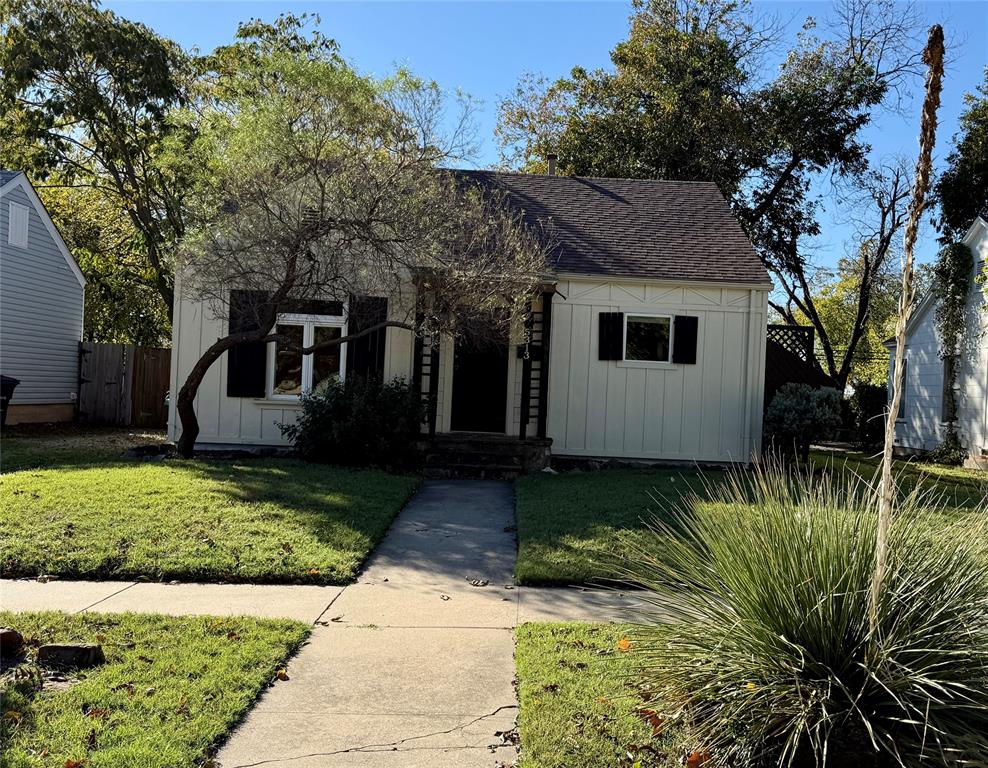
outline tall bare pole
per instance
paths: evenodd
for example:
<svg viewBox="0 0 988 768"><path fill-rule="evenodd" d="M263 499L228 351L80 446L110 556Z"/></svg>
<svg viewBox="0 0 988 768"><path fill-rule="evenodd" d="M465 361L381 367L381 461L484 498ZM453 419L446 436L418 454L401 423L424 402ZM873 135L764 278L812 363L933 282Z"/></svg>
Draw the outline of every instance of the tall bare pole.
<svg viewBox="0 0 988 768"><path fill-rule="evenodd" d="M930 27L927 45L923 53L923 60L928 69L919 138L920 149L905 232L902 281L902 290L896 327L896 349L893 379L893 397L887 417L879 496L878 522L874 571L869 598L869 624L872 637L877 638L879 606L887 565L888 536L893 512L895 491L892 469L892 459L896 420L900 409L904 384L904 360L907 324L913 309L913 254L920 219L927 205L926 198L929 189L933 150L936 137L937 119L944 69L944 37L941 25Z"/></svg>

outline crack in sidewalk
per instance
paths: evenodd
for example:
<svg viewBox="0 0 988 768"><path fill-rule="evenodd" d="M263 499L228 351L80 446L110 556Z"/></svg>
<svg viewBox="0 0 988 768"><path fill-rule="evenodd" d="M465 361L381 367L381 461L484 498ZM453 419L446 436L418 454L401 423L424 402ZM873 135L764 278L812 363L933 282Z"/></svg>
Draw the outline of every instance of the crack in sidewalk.
<svg viewBox="0 0 988 768"><path fill-rule="evenodd" d="M307 758L326 757L350 753L369 753L389 751L399 751L401 746L412 741L450 734L464 729L496 715L505 710L516 710L520 707L516 704L500 706L493 711L447 729L409 737L387 743L362 745L328 752L318 752L280 758L273 758L250 763L239 764L230 768L255 768L259 766L290 762ZM491 749L490 745L481 747L465 745L461 746L429 747L415 747L411 749L442 749L446 750L481 749ZM510 747L515 745L506 743L494 747Z"/></svg>

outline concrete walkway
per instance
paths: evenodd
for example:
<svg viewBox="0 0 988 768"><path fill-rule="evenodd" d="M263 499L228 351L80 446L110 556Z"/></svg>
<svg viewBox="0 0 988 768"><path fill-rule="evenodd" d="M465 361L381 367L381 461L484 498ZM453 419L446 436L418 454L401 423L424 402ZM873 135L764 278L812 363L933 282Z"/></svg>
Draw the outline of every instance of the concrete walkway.
<svg viewBox="0 0 988 768"><path fill-rule="evenodd" d="M513 491L508 482L459 480L426 482L402 512L356 584L346 587L159 584L119 582L0 581L0 607L8 610L135 611L175 614L249 615L293 618L315 624L310 640L288 666L289 679L270 688L216 757L222 768L345 766L492 768L514 764L517 703L514 688L513 627L528 621L617 620L628 617L633 602L621 594L586 590L515 588L512 584L515 549Z"/></svg>

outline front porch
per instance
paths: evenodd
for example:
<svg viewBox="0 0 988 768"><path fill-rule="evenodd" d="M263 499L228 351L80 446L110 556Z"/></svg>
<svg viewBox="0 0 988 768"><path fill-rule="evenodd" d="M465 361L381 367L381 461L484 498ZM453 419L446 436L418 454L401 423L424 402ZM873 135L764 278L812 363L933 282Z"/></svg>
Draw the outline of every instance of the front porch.
<svg viewBox="0 0 988 768"><path fill-rule="evenodd" d="M534 438L539 445L547 439L549 364L549 342L551 334L553 288L547 286L537 297L528 303L522 316L511 323L511 331L478 341L463 337L453 338L426 335L416 337L413 355L412 383L421 396L426 411L421 431L431 439L448 434L453 442L476 444L487 437L495 444Z"/></svg>

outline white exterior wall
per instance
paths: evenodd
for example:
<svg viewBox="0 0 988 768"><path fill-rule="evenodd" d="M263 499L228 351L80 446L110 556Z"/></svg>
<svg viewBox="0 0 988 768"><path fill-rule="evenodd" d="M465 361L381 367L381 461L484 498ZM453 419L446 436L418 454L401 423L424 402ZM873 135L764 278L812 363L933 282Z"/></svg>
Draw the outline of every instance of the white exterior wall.
<svg viewBox="0 0 988 768"><path fill-rule="evenodd" d="M590 280L562 277L553 302L549 373L548 437L553 438L552 453L559 455L721 462L747 461L760 448L768 293L767 288ZM597 318L600 311L614 311L697 315L699 319L696 365L597 361ZM277 423L292 423L299 407L282 401L226 397L226 354L208 371L195 402L200 424L199 442L219 444L285 445ZM179 282L174 323L169 437L175 440L180 432L174 406L179 386L204 349L225 333L226 321L215 317L206 303L183 299ZM385 358L385 377L412 377L414 341L409 331L388 329ZM446 339L440 352L440 375L437 409L437 431L449 432L454 343ZM514 351L521 338L512 338L508 359L507 435L518 435L522 365Z"/></svg>
<svg viewBox="0 0 988 768"><path fill-rule="evenodd" d="M83 336L84 281L36 196L21 175L6 185L0 199L0 372L21 381L11 401L11 405L69 404L77 400L79 343ZM8 243L10 203L27 207L29 216L27 249Z"/></svg>
<svg viewBox="0 0 988 768"><path fill-rule="evenodd" d="M228 397L226 391L228 354L224 354L208 371L199 389L196 401L196 411L200 428L198 442L223 445L288 445L277 424L294 424L299 408L296 404L277 399ZM168 423L169 438L176 441L181 431L176 411L177 394L188 373L201 355L214 342L227 334L227 319L217 317L207 302L191 300L182 296L180 279L176 285L176 301L173 331L170 382L171 400ZM412 370L413 339L411 332L388 327L385 350L385 378L403 377L410 380ZM389 300L389 318L399 320L406 319L399 309ZM272 343L269 347L269 356L274 352Z"/></svg>
<svg viewBox="0 0 988 768"><path fill-rule="evenodd" d="M768 292L767 288L623 281L573 277L560 280L553 304L550 356L548 429L553 455L588 456L690 461L747 462L761 443ZM598 319L601 312L690 315L699 317L696 365L598 360Z"/></svg>
<svg viewBox="0 0 988 768"><path fill-rule="evenodd" d="M979 218L963 240L973 250L974 272L968 299L967 314L968 319L957 373L958 433L962 443L972 454L988 453L988 324L984 286L975 279L981 274L988 259L988 225ZM905 355L907 360L905 389L906 411L896 422L896 445L907 450L931 450L941 442L944 432L942 407L943 363L940 357L940 344L935 325L935 301L925 301L920 306L908 329ZM889 375L891 384L894 361L894 346L890 345Z"/></svg>

